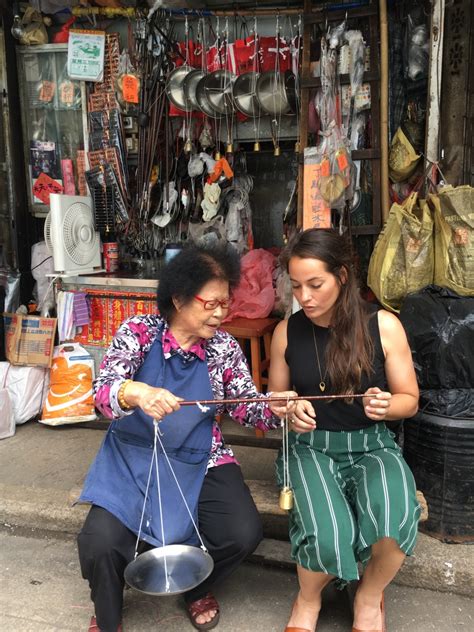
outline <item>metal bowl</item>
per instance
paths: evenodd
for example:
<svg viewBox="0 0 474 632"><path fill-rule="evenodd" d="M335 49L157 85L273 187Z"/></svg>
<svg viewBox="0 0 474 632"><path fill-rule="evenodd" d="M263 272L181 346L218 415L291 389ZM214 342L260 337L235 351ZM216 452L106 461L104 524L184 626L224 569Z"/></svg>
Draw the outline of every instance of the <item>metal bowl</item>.
<svg viewBox="0 0 474 632"><path fill-rule="evenodd" d="M236 108L242 113L247 116L254 118L260 115L260 105L257 96L256 85L257 87L258 74L254 72L249 72L239 75L233 84L232 90L232 94Z"/></svg>
<svg viewBox="0 0 474 632"><path fill-rule="evenodd" d="M212 572L214 563L210 555L200 548L192 546L175 544L152 549L139 555L125 567L124 578L128 585L136 590L150 595L161 596L180 594L194 588L204 581ZM167 577L165 571L165 557L166 563Z"/></svg>
<svg viewBox="0 0 474 632"><path fill-rule="evenodd" d="M200 107L197 100L196 89L198 82L206 75L203 71L198 69L194 69L189 72L184 79L183 84L184 97L189 111L190 110L199 111Z"/></svg>
<svg viewBox="0 0 474 632"><path fill-rule="evenodd" d="M221 69L208 74L203 81L204 90L208 101L211 107L217 114L222 115L230 114L234 111L232 95L232 86L237 76L227 70Z"/></svg>
<svg viewBox="0 0 474 632"><path fill-rule="evenodd" d="M221 118L222 115L214 110L207 98L207 92L205 89L205 83L208 75L206 75L200 79L197 84L195 93L196 95L196 99L199 108L203 113L212 118Z"/></svg>
<svg viewBox="0 0 474 632"><path fill-rule="evenodd" d="M290 76L283 72L266 71L259 76L257 82L257 96L261 109L266 113L274 116L282 114L292 114L292 98L291 93L292 89L294 94L294 80L292 88Z"/></svg>
<svg viewBox="0 0 474 632"><path fill-rule="evenodd" d="M179 110L190 111L189 106L185 98L183 87L183 83L186 76L193 70L190 66L183 65L173 70L169 75L166 84L166 92L169 99Z"/></svg>

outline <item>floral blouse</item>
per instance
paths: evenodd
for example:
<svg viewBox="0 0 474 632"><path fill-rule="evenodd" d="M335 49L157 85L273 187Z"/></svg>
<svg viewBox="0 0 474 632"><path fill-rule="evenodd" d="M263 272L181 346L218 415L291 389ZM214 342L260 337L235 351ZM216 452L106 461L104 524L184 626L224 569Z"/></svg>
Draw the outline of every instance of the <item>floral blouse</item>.
<svg viewBox="0 0 474 632"><path fill-rule="evenodd" d="M223 330L218 330L209 340L201 339L188 350L181 349L163 317L151 314L131 317L124 322L118 330L100 366L100 373L94 384L95 405L106 418L118 419L134 411L123 410L118 403L118 392L121 385L126 379L132 379L158 335L162 335L162 345L165 359L179 353L187 362L193 362L198 358L207 362L211 387L216 400L223 399L250 398L261 397L262 401L247 404L217 405L215 414L220 415L226 410L235 421L243 426L257 428L264 431L279 427L281 421L271 411L265 400L266 395L258 393L251 377L245 357L237 341L229 334ZM214 421L211 454L208 467L237 462L230 447L226 445L219 424Z"/></svg>

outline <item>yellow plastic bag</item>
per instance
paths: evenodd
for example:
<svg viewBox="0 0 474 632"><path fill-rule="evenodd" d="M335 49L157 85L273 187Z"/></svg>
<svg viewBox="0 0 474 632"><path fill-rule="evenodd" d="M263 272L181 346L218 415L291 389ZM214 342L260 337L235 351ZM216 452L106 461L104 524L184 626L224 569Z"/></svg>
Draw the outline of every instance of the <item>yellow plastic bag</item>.
<svg viewBox="0 0 474 632"><path fill-rule="evenodd" d="M426 200L419 199L417 192L413 192L401 205L394 202L390 210L388 219L376 243L369 263L368 274L368 284L384 307L392 311L398 312L406 295L433 283L434 265L433 220Z"/></svg>
<svg viewBox="0 0 474 632"><path fill-rule="evenodd" d="M390 149L388 161L389 167L389 176L392 181L396 183L406 180L413 174L420 161L421 156L416 153L412 145L400 127L393 137Z"/></svg>
<svg viewBox="0 0 474 632"><path fill-rule="evenodd" d="M434 210L435 234L435 260L434 281L436 285L449 288L464 296L474 296L474 188L467 185L455 187L449 185L439 190L438 194L430 194L429 201Z"/></svg>

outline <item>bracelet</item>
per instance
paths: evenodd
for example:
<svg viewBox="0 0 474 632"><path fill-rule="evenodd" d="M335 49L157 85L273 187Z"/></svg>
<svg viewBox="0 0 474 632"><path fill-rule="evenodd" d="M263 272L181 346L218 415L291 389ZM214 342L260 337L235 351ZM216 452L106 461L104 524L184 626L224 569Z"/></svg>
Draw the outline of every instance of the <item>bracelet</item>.
<svg viewBox="0 0 474 632"><path fill-rule="evenodd" d="M118 391L117 395L118 403L121 409L124 410L128 410L132 408L131 406L126 403L124 396L124 392L127 385L133 381L130 379L126 379L121 385Z"/></svg>

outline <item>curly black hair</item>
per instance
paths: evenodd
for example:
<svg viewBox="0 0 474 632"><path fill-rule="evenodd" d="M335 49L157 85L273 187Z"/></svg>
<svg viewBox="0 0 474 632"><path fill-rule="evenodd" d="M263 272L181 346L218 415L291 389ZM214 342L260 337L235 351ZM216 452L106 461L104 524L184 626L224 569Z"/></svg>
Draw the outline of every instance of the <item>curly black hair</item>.
<svg viewBox="0 0 474 632"><path fill-rule="evenodd" d="M236 287L240 279L240 258L238 252L230 244L208 246L204 245L188 244L170 260L160 272L157 296L158 308L161 315L168 320L175 312L173 297L181 300L185 304L189 303L200 291L204 285L213 280L223 280L228 282L231 290Z"/></svg>

